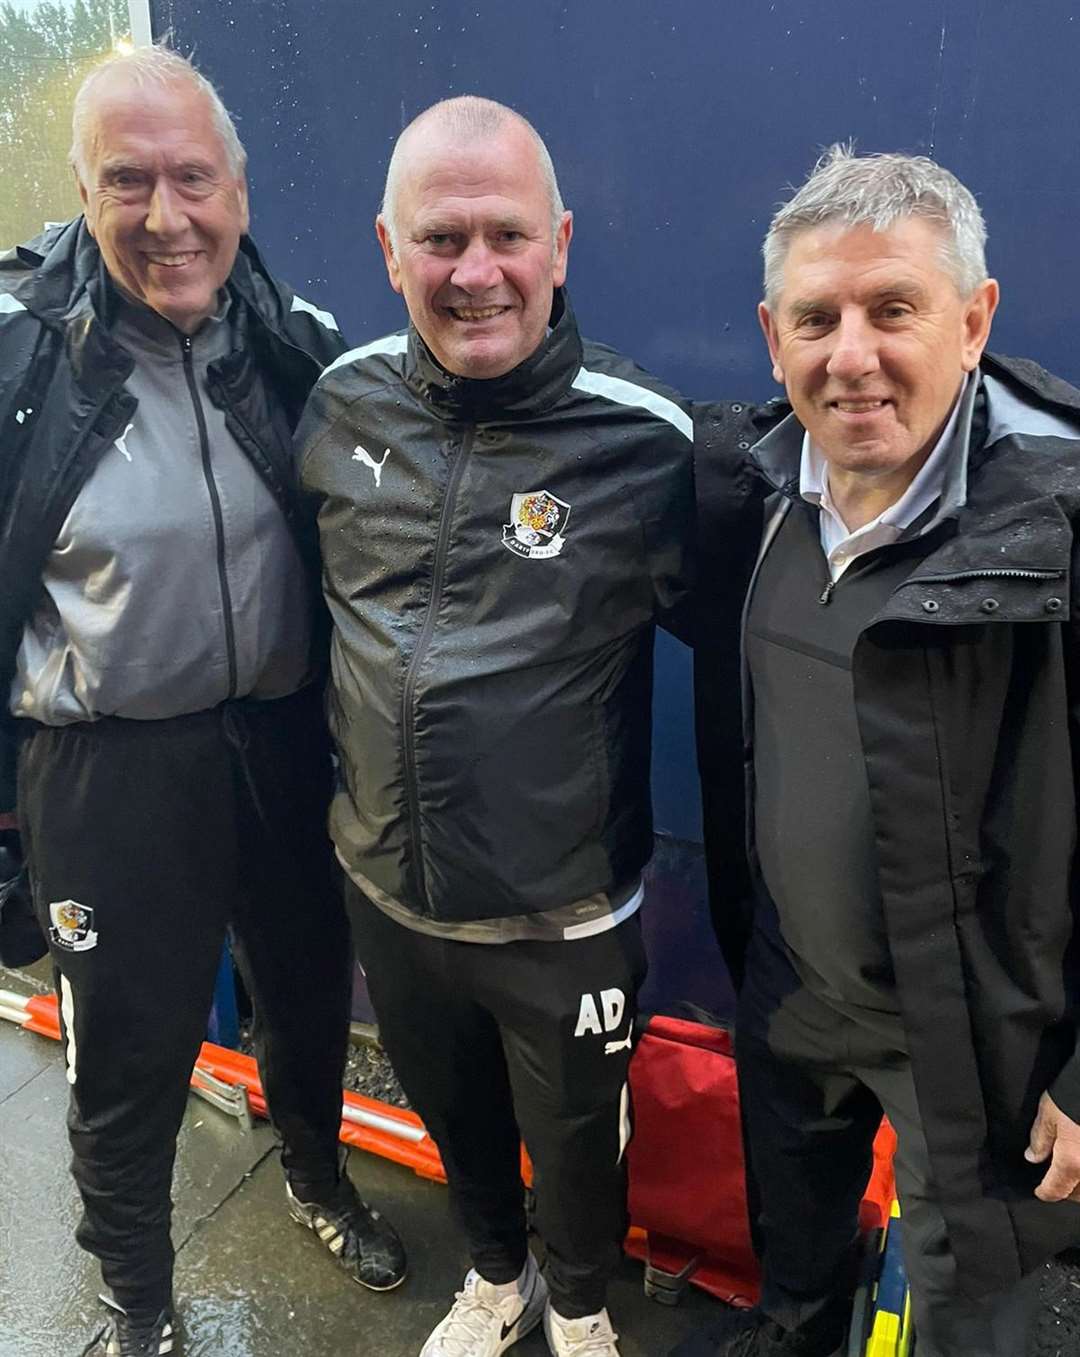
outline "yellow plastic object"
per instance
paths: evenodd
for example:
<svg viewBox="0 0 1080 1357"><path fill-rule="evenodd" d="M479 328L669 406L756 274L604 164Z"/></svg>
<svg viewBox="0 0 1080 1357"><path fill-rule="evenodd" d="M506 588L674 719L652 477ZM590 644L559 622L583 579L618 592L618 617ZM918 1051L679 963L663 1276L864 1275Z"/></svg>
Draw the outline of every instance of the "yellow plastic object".
<svg viewBox="0 0 1080 1357"><path fill-rule="evenodd" d="M899 1203L894 1201L891 1208L889 1225L883 1236L878 1272L874 1290L870 1332L865 1349L865 1357L910 1357L913 1344L909 1293L901 1246L900 1232L895 1223L900 1217Z"/></svg>

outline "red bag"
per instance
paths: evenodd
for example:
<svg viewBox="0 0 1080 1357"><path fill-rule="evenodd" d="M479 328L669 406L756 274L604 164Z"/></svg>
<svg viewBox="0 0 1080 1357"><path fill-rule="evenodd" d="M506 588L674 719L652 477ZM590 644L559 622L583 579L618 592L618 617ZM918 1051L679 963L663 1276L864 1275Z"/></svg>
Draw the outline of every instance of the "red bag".
<svg viewBox="0 0 1080 1357"><path fill-rule="evenodd" d="M760 1287L759 1267L750 1241L742 1134L731 1033L723 1029L671 1017L653 1017L639 1042L629 1069L635 1129L628 1148L630 1214L633 1227L625 1245L628 1252L646 1263L645 1290L651 1297L674 1305L689 1281L728 1303L747 1307L757 1300ZM891 1162L896 1136L885 1122L875 1142L875 1164L861 1216L864 1228L887 1221L894 1190Z"/></svg>
<svg viewBox="0 0 1080 1357"><path fill-rule="evenodd" d="M759 1268L751 1244L746 1202L745 1169L734 1059L730 1032L691 1021L660 1016L652 1018L636 1049L629 1071L635 1129L628 1148L629 1208L633 1227L626 1250L646 1262L646 1292L674 1304L688 1279L731 1304L750 1305L758 1298Z"/></svg>

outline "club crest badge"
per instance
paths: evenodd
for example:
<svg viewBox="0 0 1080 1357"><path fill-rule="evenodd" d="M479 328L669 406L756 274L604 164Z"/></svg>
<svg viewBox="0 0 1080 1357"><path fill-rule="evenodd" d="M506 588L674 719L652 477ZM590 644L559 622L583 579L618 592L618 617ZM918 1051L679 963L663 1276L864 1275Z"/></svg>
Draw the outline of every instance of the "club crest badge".
<svg viewBox="0 0 1080 1357"><path fill-rule="evenodd" d="M517 555L532 559L548 559L559 555L565 543L565 533L571 506L544 490L516 494L512 496L509 523L503 526L502 544Z"/></svg>
<svg viewBox="0 0 1080 1357"><path fill-rule="evenodd" d="M65 950L79 952L91 949L97 945L98 935L94 928L94 910L71 900L50 903L49 909L51 923L50 936L55 945Z"/></svg>

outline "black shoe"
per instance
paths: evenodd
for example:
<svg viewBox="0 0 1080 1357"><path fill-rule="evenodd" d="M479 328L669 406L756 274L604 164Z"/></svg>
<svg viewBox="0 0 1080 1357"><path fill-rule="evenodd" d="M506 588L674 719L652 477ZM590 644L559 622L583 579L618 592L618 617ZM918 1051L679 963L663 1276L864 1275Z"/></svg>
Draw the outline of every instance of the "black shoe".
<svg viewBox="0 0 1080 1357"><path fill-rule="evenodd" d="M104 1357L163 1357L166 1353L174 1357L179 1357L180 1350L177 1331L171 1307L165 1307L150 1324L134 1322L125 1312L118 1311L104 1342Z"/></svg>
<svg viewBox="0 0 1080 1357"><path fill-rule="evenodd" d="M755 1308L727 1313L719 1323L689 1338L672 1350L668 1357L843 1357L844 1333L832 1313L825 1324L812 1322L794 1330L786 1330Z"/></svg>
<svg viewBox="0 0 1080 1357"><path fill-rule="evenodd" d="M376 1291L392 1290L404 1280L406 1273L406 1258L402 1243L391 1225L381 1215L362 1200L347 1175L343 1173L332 1201L309 1203L300 1201L287 1183L286 1190L290 1213L295 1220L311 1229L333 1254L344 1269L359 1284Z"/></svg>

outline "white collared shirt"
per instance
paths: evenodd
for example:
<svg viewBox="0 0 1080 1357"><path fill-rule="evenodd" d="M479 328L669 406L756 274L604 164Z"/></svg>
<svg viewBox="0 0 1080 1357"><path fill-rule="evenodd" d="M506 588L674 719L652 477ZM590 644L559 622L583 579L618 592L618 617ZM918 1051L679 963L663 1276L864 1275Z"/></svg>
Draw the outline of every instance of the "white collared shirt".
<svg viewBox="0 0 1080 1357"><path fill-rule="evenodd" d="M945 427L932 452L902 496L874 519L852 532L848 530L831 497L828 482L828 462L806 433L803 437L799 488L801 497L819 508L819 527L821 543L834 582L839 579L851 563L861 555L893 542L941 496L963 396L973 377L969 374L961 389Z"/></svg>

